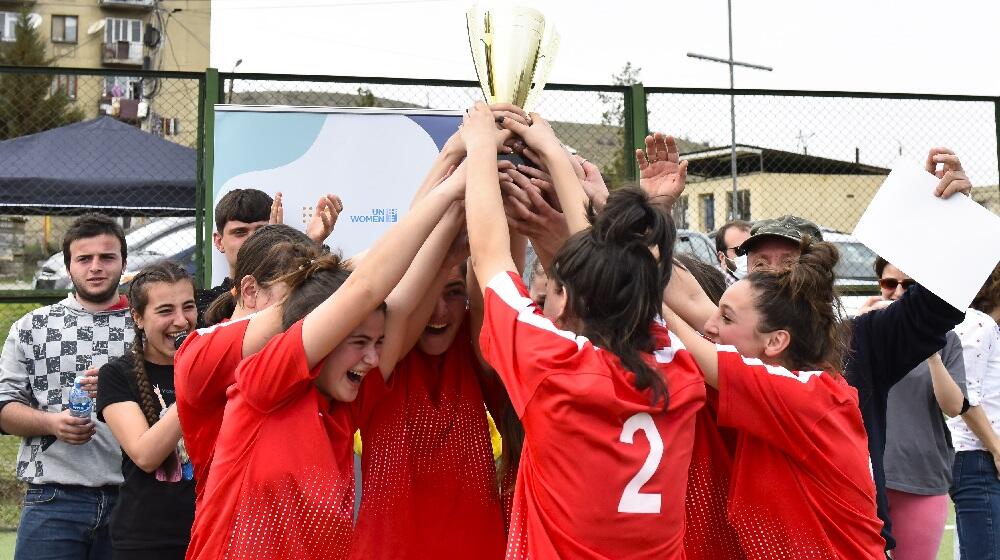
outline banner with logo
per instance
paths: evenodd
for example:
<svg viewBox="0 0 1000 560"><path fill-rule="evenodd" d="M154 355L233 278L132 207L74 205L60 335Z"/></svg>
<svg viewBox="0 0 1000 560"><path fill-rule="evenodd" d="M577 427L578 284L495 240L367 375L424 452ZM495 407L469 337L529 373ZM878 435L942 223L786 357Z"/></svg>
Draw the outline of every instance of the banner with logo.
<svg viewBox="0 0 1000 560"><path fill-rule="evenodd" d="M240 188L256 188L273 196L277 191L283 194L284 222L303 231L312 216L317 200L325 193L337 194L343 200L344 208L328 244L347 258L366 249L385 231L406 213L414 193L445 142L457 129L461 121L461 112L417 109L332 108L218 105L215 109L214 165L213 170L213 208L228 191ZM228 275L228 265L223 255L213 248L209 234L205 248L212 251L212 281L215 286ZM205 227L215 231L214 223Z"/></svg>

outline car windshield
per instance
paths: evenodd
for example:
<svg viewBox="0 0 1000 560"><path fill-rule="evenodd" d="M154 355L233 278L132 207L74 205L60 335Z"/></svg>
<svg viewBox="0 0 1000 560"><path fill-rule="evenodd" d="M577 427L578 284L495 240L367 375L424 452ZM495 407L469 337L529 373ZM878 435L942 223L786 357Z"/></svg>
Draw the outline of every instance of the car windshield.
<svg viewBox="0 0 1000 560"><path fill-rule="evenodd" d="M188 227L168 234L148 244L142 251L155 254L162 256L170 256L180 252L195 244L195 227Z"/></svg>
<svg viewBox="0 0 1000 560"><path fill-rule="evenodd" d="M840 258L835 268L835 274L837 278L861 279L875 281L874 264L876 257L875 253L861 242L834 242L840 253Z"/></svg>
<svg viewBox="0 0 1000 560"><path fill-rule="evenodd" d="M716 265L714 250L714 246L702 236L679 231L677 237L675 244L675 252L687 254L707 264Z"/></svg>

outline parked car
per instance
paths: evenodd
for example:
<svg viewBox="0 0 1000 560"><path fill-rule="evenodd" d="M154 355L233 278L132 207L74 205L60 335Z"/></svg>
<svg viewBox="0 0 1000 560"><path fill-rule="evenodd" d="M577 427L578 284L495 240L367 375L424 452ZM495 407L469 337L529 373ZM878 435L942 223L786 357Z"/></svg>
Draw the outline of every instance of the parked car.
<svg viewBox="0 0 1000 560"><path fill-rule="evenodd" d="M693 257L717 268L720 267L716 254L714 242L705 234L691 230L677 229L675 245L675 252L687 254Z"/></svg>
<svg viewBox="0 0 1000 560"><path fill-rule="evenodd" d="M122 272L121 285L127 284L144 267L154 262L166 259L175 261L187 270L189 274L194 274L194 261L196 242L196 231L194 222L187 227L173 231L154 240L141 249L134 252L130 250L125 270Z"/></svg>
<svg viewBox="0 0 1000 560"><path fill-rule="evenodd" d="M848 316L855 316L859 309L870 296L879 294L878 279L875 274L874 265L877 255L852 235L843 232L821 227L824 240L837 246L840 254L840 259L835 267L836 287L841 296L841 301Z"/></svg>
<svg viewBox="0 0 1000 560"><path fill-rule="evenodd" d="M127 267L131 265L133 255L145 250L148 246L162 237L185 228L190 228L192 232L191 237L193 243L193 229L196 219L192 217L168 217L155 220L134 230L126 235L126 242L128 249ZM33 278L35 289L71 289L71 282L65 267L63 255L61 251L46 259ZM179 245L170 250L171 255L187 245Z"/></svg>

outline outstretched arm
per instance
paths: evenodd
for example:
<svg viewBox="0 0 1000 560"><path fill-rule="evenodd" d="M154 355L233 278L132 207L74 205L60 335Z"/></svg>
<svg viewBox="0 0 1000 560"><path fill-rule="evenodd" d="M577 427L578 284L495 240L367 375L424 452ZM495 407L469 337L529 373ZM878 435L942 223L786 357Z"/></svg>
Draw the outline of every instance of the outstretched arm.
<svg viewBox="0 0 1000 560"><path fill-rule="evenodd" d="M664 306L663 313L669 329L679 337L686 348L694 358L703 374L707 384L714 388L719 388L718 352L714 344L703 338L698 332L672 312Z"/></svg>
<svg viewBox="0 0 1000 560"><path fill-rule="evenodd" d="M359 324L382 303L390 292L398 283L416 254L449 206L464 196L464 185L458 181L446 181L422 198L405 217L379 238L341 288L306 316L303 326L303 343L308 364L311 369L323 359Z"/></svg>
<svg viewBox="0 0 1000 560"><path fill-rule="evenodd" d="M496 126L488 107L480 102L473 106L465 116L461 131L468 150L466 200L466 214L473 268L477 277L485 280L480 288L484 290L485 282L504 271L516 271L516 267L510 252L510 238L499 185L496 155L492 138Z"/></svg>

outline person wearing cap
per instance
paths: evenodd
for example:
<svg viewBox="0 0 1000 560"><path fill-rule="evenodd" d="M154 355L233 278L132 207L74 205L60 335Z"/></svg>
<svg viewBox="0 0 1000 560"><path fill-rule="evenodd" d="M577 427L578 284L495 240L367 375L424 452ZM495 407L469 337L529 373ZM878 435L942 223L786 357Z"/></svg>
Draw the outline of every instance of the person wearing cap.
<svg viewBox="0 0 1000 560"><path fill-rule="evenodd" d="M888 508L883 460L885 447L887 401L890 389L912 369L945 346L945 335L963 320L965 314L916 283L894 305L867 313L853 320L847 361L844 366L844 376L858 392L859 404L868 438L869 449L877 493L878 514L884 523L882 534L886 541L886 551L895 548ZM737 250L737 254L747 254L749 271L765 266L795 265L800 254L800 247L805 239L822 240L822 234L815 224L803 218L787 215L779 218L759 221L752 227L750 236ZM664 304L690 325L704 325L716 311L716 306L706 297L690 274L676 266L664 296ZM935 195L944 199L957 192L968 194L972 187L956 154L945 148L934 148L929 152L926 169L940 179Z"/></svg>

